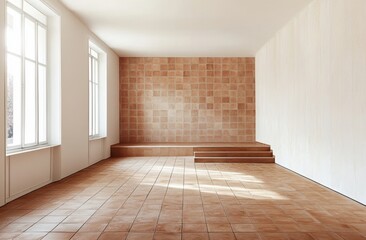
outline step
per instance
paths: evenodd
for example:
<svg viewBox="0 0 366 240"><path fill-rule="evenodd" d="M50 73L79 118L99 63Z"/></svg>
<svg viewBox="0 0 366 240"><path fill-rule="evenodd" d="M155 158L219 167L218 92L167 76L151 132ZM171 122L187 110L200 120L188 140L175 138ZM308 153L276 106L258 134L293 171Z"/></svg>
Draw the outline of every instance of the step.
<svg viewBox="0 0 366 240"><path fill-rule="evenodd" d="M272 151L198 151L193 153L196 154L193 156L198 157L272 157L273 155Z"/></svg>
<svg viewBox="0 0 366 240"><path fill-rule="evenodd" d="M196 163L274 163L275 161L274 155L273 157L195 157L194 159Z"/></svg>
<svg viewBox="0 0 366 240"><path fill-rule="evenodd" d="M229 147L194 147L193 150L194 152L209 151L271 151L270 146L253 146L233 147L227 146Z"/></svg>
<svg viewBox="0 0 366 240"><path fill-rule="evenodd" d="M174 143L172 142L161 143L155 142L157 143L121 143L111 146L111 154L113 157L156 156L194 156L194 151L218 152L222 151L231 152L239 151L262 152L266 152L271 151L270 146L262 143L256 142L243 142L229 143L207 142ZM252 155L243 155L248 157ZM230 155L224 155L227 156L232 156Z"/></svg>

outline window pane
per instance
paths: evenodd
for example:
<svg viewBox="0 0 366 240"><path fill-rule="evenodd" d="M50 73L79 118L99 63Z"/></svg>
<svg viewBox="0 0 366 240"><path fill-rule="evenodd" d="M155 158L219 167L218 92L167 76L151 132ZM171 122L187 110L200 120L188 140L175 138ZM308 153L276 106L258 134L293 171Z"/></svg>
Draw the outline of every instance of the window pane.
<svg viewBox="0 0 366 240"><path fill-rule="evenodd" d="M92 136L93 134L93 108L92 99L93 99L92 92L93 94L92 89L92 83L93 82L89 81L89 136Z"/></svg>
<svg viewBox="0 0 366 240"><path fill-rule="evenodd" d="M25 57L30 59L35 60L36 44L35 30L36 26L34 22L26 18L25 21L25 28L24 32L25 36L24 35L25 39L24 45L25 47Z"/></svg>
<svg viewBox="0 0 366 240"><path fill-rule="evenodd" d="M94 134L97 135L99 135L99 87L96 83L95 86L95 111L94 115L95 119L94 122L95 130Z"/></svg>
<svg viewBox="0 0 366 240"><path fill-rule="evenodd" d="M11 149L34 146L47 142L47 125L48 121L47 104L47 16L37 9L39 8L44 10L42 3L37 3L37 8L34 7L25 0L4 0L8 2L6 10L6 23L7 81L7 147Z"/></svg>
<svg viewBox="0 0 366 240"><path fill-rule="evenodd" d="M21 53L21 14L9 7L7 7L7 29L6 33L7 39L7 50L10 52L20 55Z"/></svg>
<svg viewBox="0 0 366 240"><path fill-rule="evenodd" d="M21 92L22 94L21 85L21 58L8 54L7 57L7 141L8 147L21 146L21 105L22 101Z"/></svg>
<svg viewBox="0 0 366 240"><path fill-rule="evenodd" d="M100 136L100 102L99 69L99 53L91 47L89 49L89 106L89 136Z"/></svg>
<svg viewBox="0 0 366 240"><path fill-rule="evenodd" d="M38 26L38 62L44 64L46 64L47 54L47 50L46 52L47 46L46 41L47 43L46 29L40 26Z"/></svg>
<svg viewBox="0 0 366 240"><path fill-rule="evenodd" d="M24 130L25 138L24 145L36 144L36 94L35 96L36 90L36 81L35 74L36 72L35 67L35 63L27 60L25 62L25 70L24 74L25 78L25 85L24 89L25 95L25 117L24 121L25 121L24 125L25 129Z"/></svg>
<svg viewBox="0 0 366 240"><path fill-rule="evenodd" d="M99 93L98 76L99 72L98 61L97 59L94 59L94 67L93 65L94 73L93 80L95 84L94 87L95 90L94 95L94 134L97 135L99 134Z"/></svg>
<svg viewBox="0 0 366 240"><path fill-rule="evenodd" d="M46 68L43 66L39 66L38 71L38 94L39 104L38 102L39 107L38 111L39 115L39 142L42 143L47 141L47 94L46 73Z"/></svg>
<svg viewBox="0 0 366 240"><path fill-rule="evenodd" d="M96 133L96 117L97 113L96 108L97 101L96 96L96 87L94 82L93 85L93 135L97 134Z"/></svg>

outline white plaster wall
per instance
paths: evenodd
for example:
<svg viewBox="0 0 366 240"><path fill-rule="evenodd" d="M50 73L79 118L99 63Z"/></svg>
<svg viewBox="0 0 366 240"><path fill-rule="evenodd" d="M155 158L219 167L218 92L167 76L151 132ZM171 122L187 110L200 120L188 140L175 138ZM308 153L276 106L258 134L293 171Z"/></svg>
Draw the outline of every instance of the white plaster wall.
<svg viewBox="0 0 366 240"><path fill-rule="evenodd" d="M273 37L256 55L256 122L257 141L264 142L272 145L276 158L277 163L354 199L366 205L366 153L364 149L366 145L366 30L364 18L366 14L366 0L315 0Z"/></svg>
<svg viewBox="0 0 366 240"><path fill-rule="evenodd" d="M107 87L107 137L104 142L104 158L110 157L110 146L119 142L119 82L119 58L115 54L111 54L109 49L107 52L107 80L108 78Z"/></svg>
<svg viewBox="0 0 366 240"><path fill-rule="evenodd" d="M61 74L61 96L62 100L61 107L61 175L62 178L88 166L88 146L89 142L88 133L88 48L88 31L78 19L72 16L73 14L59 6L61 18Z"/></svg>
<svg viewBox="0 0 366 240"><path fill-rule="evenodd" d="M5 156L5 132L4 113L5 99L4 88L6 83L4 72L5 60L4 51L4 14L0 15L0 122L0 206L4 204L6 199L10 200L21 195L17 193L20 185L22 189L21 193L34 190L34 186L41 186L44 181L38 176L52 176L54 180L58 180L78 171L94 163L110 156L110 145L118 143L119 122L119 100L118 91L119 87L118 78L119 71L118 56L92 33L87 28L77 17L56 0L42 0L48 5L55 10L61 19L61 134L61 145L51 148L47 158L50 162L50 167L41 164L43 168L32 167L37 165L31 165L31 170L36 174L30 177L32 181L18 177L17 175L30 167L29 163L46 161L38 156L38 151L21 154L20 158L28 161L21 161L11 162L15 157L10 157L7 167ZM107 136L99 144L89 146L88 129L88 53L89 39L93 39L107 55L108 62L107 75ZM13 179L18 182L13 182L15 195L10 196L12 190L8 179ZM0 1L0 12L5 13L5 1ZM93 152L93 159L89 160L89 152ZM5 197L5 188L9 194ZM5 177L5 169L9 169ZM9 166L13 166L10 172Z"/></svg>
<svg viewBox="0 0 366 240"><path fill-rule="evenodd" d="M88 164L91 165L96 163L102 159L106 158L105 157L104 148L105 139L103 138L99 139L95 139L90 141L89 144L89 160Z"/></svg>
<svg viewBox="0 0 366 240"><path fill-rule="evenodd" d="M67 9L57 1L49 0L61 16L61 88L62 107L61 114L61 128L60 171L59 176L62 178L78 171L90 165L89 162L94 163L110 156L110 145L118 143L119 99L118 91L119 87L119 58L113 51L86 28L84 24ZM107 55L107 138L103 139L103 147L101 148L94 144L89 144L88 129L88 52L89 40L93 40ZM93 154L94 160L89 160L90 152L94 152L100 151L97 155ZM96 156L103 156L96 159Z"/></svg>

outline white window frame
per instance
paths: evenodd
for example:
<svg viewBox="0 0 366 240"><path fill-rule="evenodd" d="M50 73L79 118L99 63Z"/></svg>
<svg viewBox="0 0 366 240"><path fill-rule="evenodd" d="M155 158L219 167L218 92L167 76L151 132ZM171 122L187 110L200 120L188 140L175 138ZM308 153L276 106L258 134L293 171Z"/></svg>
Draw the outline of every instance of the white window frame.
<svg viewBox="0 0 366 240"><path fill-rule="evenodd" d="M21 117L20 132L21 130L20 144L16 145L8 146L8 137L6 137L7 141L6 148L7 152L20 151L43 146L48 144L48 100L48 63L47 59L48 29L47 23L43 23L34 16L24 11L25 3L33 7L47 19L47 15L42 13L42 11L25 0L19 0L20 7L15 5L10 1L6 1L6 16L8 7L17 12L21 15L21 54L11 53L7 47L6 50L6 56L11 55L21 59L21 108ZM25 62L27 61L32 62L35 67L35 127L35 142L28 144L25 143L25 133L26 129L25 124ZM40 97L39 88L39 68L40 66L44 67L46 72L45 101L46 101L45 112L46 116L45 125L45 140L40 142L39 135L39 95ZM28 20L34 23L35 37L35 59L30 59L25 56L25 21ZM45 63L39 62L38 49L38 27L44 28L46 34L45 51L46 58ZM8 135L8 124L6 124L7 133ZM8 117L8 111L5 112ZM8 120L7 116L6 121Z"/></svg>
<svg viewBox="0 0 366 240"><path fill-rule="evenodd" d="M88 80L89 88L89 140L96 139L106 137L106 80L106 55L104 51L93 42L89 41L88 55L89 63L89 82Z"/></svg>

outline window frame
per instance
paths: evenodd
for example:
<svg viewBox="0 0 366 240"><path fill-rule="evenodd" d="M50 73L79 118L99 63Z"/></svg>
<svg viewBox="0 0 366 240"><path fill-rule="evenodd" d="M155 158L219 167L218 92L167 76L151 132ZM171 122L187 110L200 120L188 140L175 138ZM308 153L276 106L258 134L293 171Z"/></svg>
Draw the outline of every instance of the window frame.
<svg viewBox="0 0 366 240"><path fill-rule="evenodd" d="M89 140L101 139L107 137L107 80L108 82L107 73L107 53L95 42L99 42L96 40L91 38L87 49L88 51L88 59L89 65L88 74L89 72L88 81L88 93L89 91L88 100L88 115L89 119L88 120L89 126L88 130ZM97 77L98 91L97 102L95 99L91 94L92 93L90 85L90 74L92 70L90 67L91 56L92 51L96 57L98 61L97 65L97 70L95 73ZM94 102L96 102L98 106L98 111L96 116L94 113L94 120L91 124L91 115L92 117L90 102L94 98ZM92 132L90 131L93 127L98 129L97 134L91 134Z"/></svg>
<svg viewBox="0 0 366 240"><path fill-rule="evenodd" d="M6 118L6 149L7 153L27 150L45 146L48 145L49 137L49 106L48 99L49 93L48 84L48 73L49 69L48 64L48 43L49 39L48 34L48 24L42 22L35 17L25 11L24 6L25 3L29 5L35 9L47 19L49 17L41 10L25 0L20 0L21 8L15 5L10 1L5 1L5 26L8 27L8 8L16 12L20 15L20 30L21 34L20 47L20 55L9 50L6 43L5 50L5 73L7 85L8 85L8 57L9 55L20 59L20 81L21 87L20 98L21 96L20 105L20 110L21 114L20 118L20 144L14 145L9 145L8 130L9 132L8 119L8 97L9 93L6 87L6 110L5 114ZM26 85L25 73L26 69L26 61L31 62L34 66L34 97L35 112L34 115L34 127L35 141L32 143L26 143L26 139L25 135L26 129L25 124L26 116L26 102L25 104L26 95L25 91ZM26 40L25 37L25 24L27 20L34 24L34 60L26 56L25 47ZM45 104L44 108L45 120L45 133L44 131L45 140L40 142L40 94L45 94ZM44 63L39 61L39 28L43 28L45 35L44 49L45 61ZM39 85L40 79L40 67L45 68L45 84L44 92L40 93ZM8 32L6 29L5 33L6 37L6 41L8 40L7 36Z"/></svg>
<svg viewBox="0 0 366 240"><path fill-rule="evenodd" d="M101 137L100 128L100 54L90 43L89 45L88 51L89 59L88 57L89 63L89 120L89 139L93 139ZM96 55L94 57L93 51Z"/></svg>

